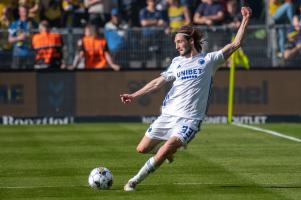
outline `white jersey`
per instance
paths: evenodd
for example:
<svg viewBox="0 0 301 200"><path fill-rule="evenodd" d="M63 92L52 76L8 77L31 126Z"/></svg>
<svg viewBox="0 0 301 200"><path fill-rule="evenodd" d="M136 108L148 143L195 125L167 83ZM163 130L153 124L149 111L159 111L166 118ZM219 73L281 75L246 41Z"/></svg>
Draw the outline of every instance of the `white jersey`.
<svg viewBox="0 0 301 200"><path fill-rule="evenodd" d="M167 70L160 74L168 81L174 81L172 87L166 96L163 102L162 109L162 114L166 114L185 118L202 120L205 116L207 108L212 81L215 72L220 64L224 62L224 58L221 50L215 52L209 53L205 55L201 53L189 58L186 58L182 56L175 57Z"/></svg>

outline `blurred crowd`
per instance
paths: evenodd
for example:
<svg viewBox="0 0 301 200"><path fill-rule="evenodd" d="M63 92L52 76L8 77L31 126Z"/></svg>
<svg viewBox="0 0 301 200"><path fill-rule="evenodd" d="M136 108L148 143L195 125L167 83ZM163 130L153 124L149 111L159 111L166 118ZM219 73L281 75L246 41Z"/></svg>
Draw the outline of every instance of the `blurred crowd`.
<svg viewBox="0 0 301 200"><path fill-rule="evenodd" d="M118 72L123 63L115 63L114 59L119 56L120 51L123 47L126 30L130 28L141 27L144 37L155 39L144 44L154 49L159 47L151 43L157 39L153 29L158 27L164 30L165 35L170 35L182 25L191 24L202 26L210 26L221 25L234 30L239 27L241 18L240 11L243 1L239 0L42 0L1 0L0 5L0 28L9 30L8 43L1 43L1 49L12 48L13 59L12 68L30 68L27 58L31 48L35 50L35 68L68 68L73 69L82 66L88 68L103 68L110 67ZM269 8L267 19L270 26L281 24L290 25L277 29L278 42L277 55L281 58L287 59L297 54L301 48L299 40L301 21L301 0L267 0ZM63 42L60 34L51 30L55 28L84 28L84 35L77 43L78 52L71 67L63 62ZM265 22L265 1L261 0L248 1L253 11L253 17L257 23ZM104 37L99 36L98 29L104 30ZM33 29L38 30L35 34L31 33Z"/></svg>
<svg viewBox="0 0 301 200"><path fill-rule="evenodd" d="M277 54L278 58L283 59L288 59L294 56L300 52L301 48L301 39L300 35L301 21L301 0L269 0L269 11L268 23L271 27L277 25L282 25L284 26L277 29Z"/></svg>
<svg viewBox="0 0 301 200"><path fill-rule="evenodd" d="M232 0L153 0L155 1L147 0L42 0L2 0L0 4L1 28L8 27L10 23L19 18L18 6L26 6L28 9L28 17L30 21L38 22L42 20L47 20L50 26L59 28L68 26L73 27L83 27L87 22L98 27L104 27L105 23L109 21L111 16L111 11L114 7L119 9L121 18L131 27L137 27L146 26L141 23L141 17L161 19L165 24L160 24L158 25L170 25L172 28L176 26L178 21L185 21L185 23L205 24L210 25L225 23L233 18L234 14L232 10L227 9L227 3L232 2L230 7L237 6L233 4L240 4L240 0L230 1ZM206 18L201 19L202 15Z"/></svg>

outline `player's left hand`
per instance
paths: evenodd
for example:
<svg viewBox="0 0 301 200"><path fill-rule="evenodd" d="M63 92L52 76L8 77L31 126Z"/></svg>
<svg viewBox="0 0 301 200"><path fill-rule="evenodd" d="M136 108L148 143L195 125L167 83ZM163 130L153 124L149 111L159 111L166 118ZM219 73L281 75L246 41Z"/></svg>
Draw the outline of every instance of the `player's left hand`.
<svg viewBox="0 0 301 200"><path fill-rule="evenodd" d="M252 14L252 9L249 7L242 7L241 9L241 13L244 18L250 18Z"/></svg>

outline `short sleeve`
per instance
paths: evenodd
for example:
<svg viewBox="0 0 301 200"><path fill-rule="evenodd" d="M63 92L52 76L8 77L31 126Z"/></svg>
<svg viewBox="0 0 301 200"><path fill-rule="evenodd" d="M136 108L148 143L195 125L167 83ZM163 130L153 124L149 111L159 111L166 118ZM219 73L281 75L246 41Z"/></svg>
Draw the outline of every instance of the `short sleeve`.
<svg viewBox="0 0 301 200"><path fill-rule="evenodd" d="M195 12L195 13L199 13L200 15L204 15L204 5L202 2L197 8Z"/></svg>
<svg viewBox="0 0 301 200"><path fill-rule="evenodd" d="M219 66L225 62L225 61L222 51L223 50L219 50L219 51L212 52L207 54L206 57L206 58L208 61L208 62L212 63L213 67L213 73L217 70Z"/></svg>
<svg viewBox="0 0 301 200"><path fill-rule="evenodd" d="M173 76L172 67L172 63L167 70L161 73L161 75L165 80L169 82L169 81L173 81L175 78L174 74Z"/></svg>
<svg viewBox="0 0 301 200"><path fill-rule="evenodd" d="M219 12L223 12L223 8L222 4L217 4L215 8L215 13L217 14Z"/></svg>
<svg viewBox="0 0 301 200"><path fill-rule="evenodd" d="M146 12L143 8L141 11L140 9L139 16L139 20L141 21L146 19Z"/></svg>
<svg viewBox="0 0 301 200"><path fill-rule="evenodd" d="M8 32L10 36L14 36L15 32L16 32L15 25L13 22L12 24L10 24L8 31Z"/></svg>

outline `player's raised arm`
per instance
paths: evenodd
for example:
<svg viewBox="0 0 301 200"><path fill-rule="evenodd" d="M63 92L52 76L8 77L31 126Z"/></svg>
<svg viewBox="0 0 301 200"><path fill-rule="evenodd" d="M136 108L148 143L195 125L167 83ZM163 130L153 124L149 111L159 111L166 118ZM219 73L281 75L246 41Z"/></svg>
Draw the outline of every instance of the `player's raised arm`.
<svg viewBox="0 0 301 200"><path fill-rule="evenodd" d="M231 55L234 52L241 46L245 33L250 18L252 14L252 10L248 7L242 7L241 9L241 13L243 17L241 24L233 42L225 46L222 50L224 57L225 60L227 60Z"/></svg>
<svg viewBox="0 0 301 200"><path fill-rule="evenodd" d="M133 93L129 94L121 94L120 97L122 102L125 103L129 103L133 101L134 99L135 98L143 95L158 89L162 87L167 81L161 76L159 77L154 79L148 83L143 87L139 90Z"/></svg>

